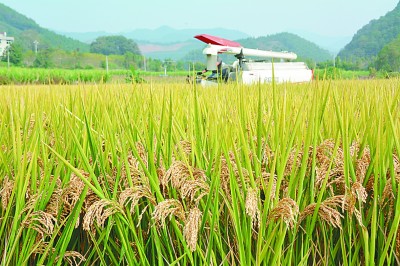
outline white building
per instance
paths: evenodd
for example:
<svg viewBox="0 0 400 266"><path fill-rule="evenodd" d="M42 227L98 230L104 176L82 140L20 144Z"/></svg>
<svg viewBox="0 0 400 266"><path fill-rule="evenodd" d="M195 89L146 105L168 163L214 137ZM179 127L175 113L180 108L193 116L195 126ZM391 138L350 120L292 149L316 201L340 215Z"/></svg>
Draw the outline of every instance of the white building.
<svg viewBox="0 0 400 266"><path fill-rule="evenodd" d="M7 36L6 32L0 32L0 57L3 56L8 46L9 47L14 41L14 37L7 37Z"/></svg>

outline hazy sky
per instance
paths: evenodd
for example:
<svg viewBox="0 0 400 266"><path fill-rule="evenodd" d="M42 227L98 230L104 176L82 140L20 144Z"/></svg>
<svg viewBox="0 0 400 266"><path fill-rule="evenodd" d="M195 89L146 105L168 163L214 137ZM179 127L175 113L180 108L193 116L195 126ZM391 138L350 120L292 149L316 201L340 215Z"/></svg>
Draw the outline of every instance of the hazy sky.
<svg viewBox="0 0 400 266"><path fill-rule="evenodd" d="M68 32L105 31L114 33L141 28L153 29L165 25L178 29L189 28L212 28L221 27L240 30L252 36L266 35L284 31L305 31L327 36L350 36L372 19L376 19L395 8L400 0L277 0L273 1L263 0L238 0L222 1L200 0L196 1L186 0L115 0L111 1L97 0L0 0L0 2L33 19L41 26L54 30Z"/></svg>

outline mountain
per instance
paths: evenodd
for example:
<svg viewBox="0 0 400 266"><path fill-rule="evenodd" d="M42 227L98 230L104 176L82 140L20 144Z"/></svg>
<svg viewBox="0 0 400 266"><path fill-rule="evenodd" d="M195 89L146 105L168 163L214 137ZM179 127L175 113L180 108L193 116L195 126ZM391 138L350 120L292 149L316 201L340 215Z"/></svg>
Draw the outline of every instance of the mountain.
<svg viewBox="0 0 400 266"><path fill-rule="evenodd" d="M355 62L356 61L360 61L372 62L384 46L394 40L400 33L400 1L395 9L389 12L385 15L376 20L373 20L359 30L353 37L350 43L347 44L340 52L338 56L342 60Z"/></svg>
<svg viewBox="0 0 400 266"><path fill-rule="evenodd" d="M221 36L228 39L235 39L246 38L250 36L245 33L235 30L221 28L205 29L176 29L166 26L162 26L155 29L138 29L130 31L124 32L115 33L99 32L88 32L84 33L70 32L59 32L62 34L81 41L83 42L90 43L94 41L97 37L109 35L122 35L126 37L134 40L138 43L143 43L166 44L184 42L191 39L196 35L207 32L207 33L212 35Z"/></svg>
<svg viewBox="0 0 400 266"><path fill-rule="evenodd" d="M204 29L175 29L165 26L163 26L153 30L140 29L129 32L123 34L128 37L136 40L142 53L146 56L163 60L168 58L176 60L182 59L187 54L191 51L200 49L205 45L193 38L196 35L204 33L222 37L228 39L237 39L250 37L248 35L240 31L222 28Z"/></svg>
<svg viewBox="0 0 400 266"><path fill-rule="evenodd" d="M139 49L144 56L162 60L168 59L179 60L184 58L190 51L195 50L201 51L201 48L204 47L204 44L198 41L194 40L186 40L188 41L167 44L161 43L138 42Z"/></svg>
<svg viewBox="0 0 400 266"><path fill-rule="evenodd" d="M326 36L318 34L304 30L296 29L288 30L288 31L297 35L316 44L320 47L329 51L336 55L337 54L344 48L346 44L347 44L351 41L352 37L353 36Z"/></svg>
<svg viewBox="0 0 400 266"><path fill-rule="evenodd" d="M160 60L169 59L178 60L182 58L189 52L193 50L201 49L204 45L193 38L196 35L204 33L222 37L228 39L240 39L250 37L247 34L240 31L229 29L220 28L206 29L176 29L166 26L162 26L155 29L139 29L126 32L113 33L103 32L87 32L83 33L71 32L59 32L59 33L81 41L86 43L90 43L100 36L121 35L134 40L138 45L143 55Z"/></svg>
<svg viewBox="0 0 400 266"><path fill-rule="evenodd" d="M90 44L95 41L98 37L109 36L121 35L122 34L111 33L103 31L89 32L68 32L56 31L58 34L66 36L73 39L78 40L84 43L89 44Z"/></svg>
<svg viewBox="0 0 400 266"><path fill-rule="evenodd" d="M304 39L294 34L286 33L277 34L265 37L252 38L245 33L235 30L221 28L205 29L175 29L167 26L163 26L156 29L139 29L128 32L122 32L118 34L135 40L144 56L163 60L166 59L180 60L181 59L190 61L197 60L202 57L201 50L205 44L193 38L196 35L204 33L232 40L238 40L245 47L280 51L285 50L296 52L300 57L310 59L316 62L326 61L332 59L330 52L319 47L315 44ZM91 42L100 36L109 35L113 33L98 32L78 33L70 33L65 32L62 34L87 42Z"/></svg>
<svg viewBox="0 0 400 266"><path fill-rule="evenodd" d="M39 50L41 47L52 48L59 48L67 51L71 51L79 49L81 51L89 51L89 45L65 36L60 35L39 26L36 22L29 18L0 3L0 31L7 32L7 35L15 38L15 42L18 42L22 46L24 50L33 50L34 45L33 42L38 40L39 44Z"/></svg>
<svg viewBox="0 0 400 266"><path fill-rule="evenodd" d="M140 29L129 32L124 33L125 36L139 41L146 41L156 43L170 43L181 42L193 39L193 36L207 32L207 33L211 35L220 36L227 39L237 39L249 37L249 35L245 33L235 30L221 28L205 29L174 29L167 26L163 26L153 30Z"/></svg>

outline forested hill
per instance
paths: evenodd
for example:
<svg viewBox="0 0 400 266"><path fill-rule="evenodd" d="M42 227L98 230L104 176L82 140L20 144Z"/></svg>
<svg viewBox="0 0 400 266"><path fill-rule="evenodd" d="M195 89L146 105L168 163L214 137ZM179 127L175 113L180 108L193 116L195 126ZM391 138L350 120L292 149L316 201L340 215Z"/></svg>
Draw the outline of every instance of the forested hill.
<svg viewBox="0 0 400 266"><path fill-rule="evenodd" d="M249 48L255 48L264 50L283 51L287 51L296 53L300 59L308 59L317 62L321 62L333 59L332 58L332 55L326 50L319 47L315 44L302 38L297 35L290 33L279 33L277 34L271 35L263 37L242 39L237 41L244 47Z"/></svg>
<svg viewBox="0 0 400 266"><path fill-rule="evenodd" d="M23 48L25 50L33 50L33 43L35 40L39 42L39 47L52 48L58 48L69 51L80 49L80 51L89 51L89 45L55 33L41 27L33 20L0 3L0 32L7 32L7 35L11 37L15 37L15 42L19 43Z"/></svg>
<svg viewBox="0 0 400 266"><path fill-rule="evenodd" d="M376 20L372 20L355 34L351 42L344 47L338 55L341 60L354 61L361 59L371 59L378 55L378 54L384 46L393 41L400 33L400 1L396 8L385 15Z"/></svg>

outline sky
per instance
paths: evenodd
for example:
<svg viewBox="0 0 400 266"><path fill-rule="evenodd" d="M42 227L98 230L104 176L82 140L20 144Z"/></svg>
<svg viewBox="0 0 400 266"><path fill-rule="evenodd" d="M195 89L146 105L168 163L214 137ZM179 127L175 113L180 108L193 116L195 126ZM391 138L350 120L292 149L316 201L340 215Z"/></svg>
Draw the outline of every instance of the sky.
<svg viewBox="0 0 400 266"><path fill-rule="evenodd" d="M329 37L352 36L363 26L373 19L377 19L395 8L400 0L257 0L240 0L220 1L202 0L198 1L178 0L115 0L111 1L93 0L0 0L4 4L34 20L41 26L52 30L64 32L80 32L103 31L114 33L124 32L136 29L153 29L166 25L177 29L194 28L199 28L203 29L220 27L230 29L236 29L255 37L267 35L285 31L293 32L302 31Z"/></svg>

